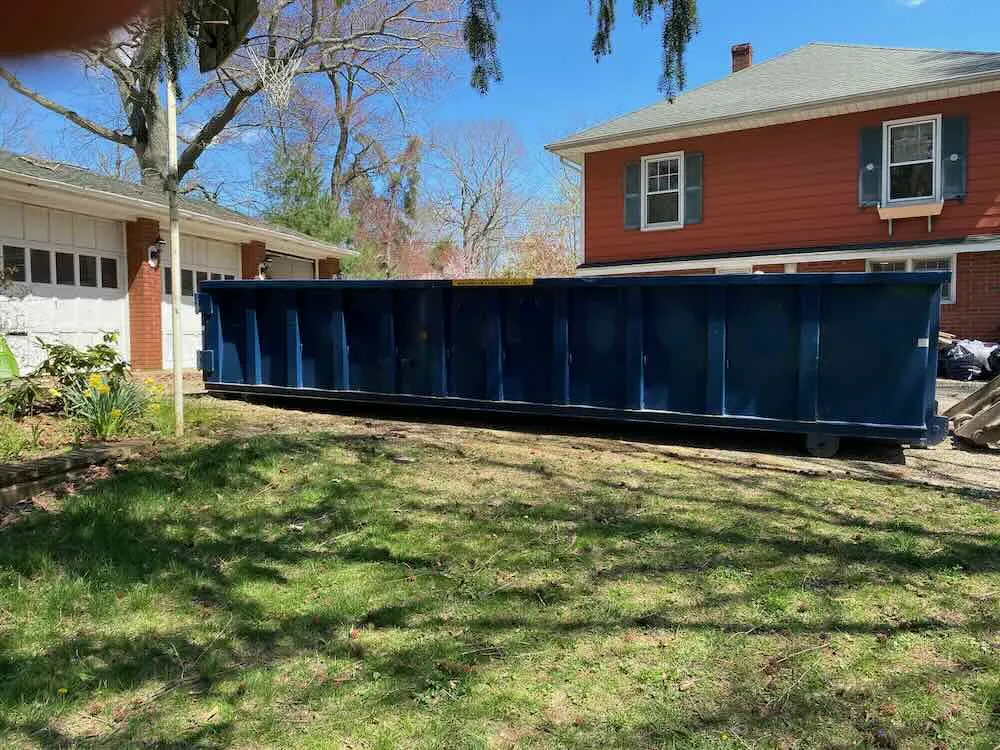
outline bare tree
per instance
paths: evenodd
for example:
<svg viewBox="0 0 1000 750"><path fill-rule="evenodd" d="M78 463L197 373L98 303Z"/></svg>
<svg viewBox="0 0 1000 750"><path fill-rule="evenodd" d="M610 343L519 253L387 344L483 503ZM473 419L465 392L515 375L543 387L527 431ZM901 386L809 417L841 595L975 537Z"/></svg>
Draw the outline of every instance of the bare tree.
<svg viewBox="0 0 1000 750"><path fill-rule="evenodd" d="M272 66L285 66L296 56L303 55L299 77L335 69L339 52L377 53L421 49L438 41L443 29L456 22L439 11L440 0L399 0L379 3L372 0L350 0L335 3L318 0L265 0L251 37ZM90 46L74 53L88 71L113 82L118 106L101 108L111 114L102 118L85 116L26 84L8 68L0 65L0 77L17 93L105 141L130 148L136 156L144 182L159 184L166 175L166 118L160 95L161 28L149 19L139 18ZM226 129L238 125L237 119L246 104L263 89L263 84L246 57L238 52L214 74L201 77L181 105L180 114L188 118L183 127L190 132L178 161L178 178L194 169L199 157ZM345 7L380 8L382 13L356 14L356 25L340 25Z"/></svg>
<svg viewBox="0 0 1000 750"><path fill-rule="evenodd" d="M429 174L429 210L444 239L452 239L456 246L451 274L463 276L477 275L492 276L497 272L508 240L527 203L521 189L523 149L517 135L510 126L502 122L475 123L439 134L432 146Z"/></svg>

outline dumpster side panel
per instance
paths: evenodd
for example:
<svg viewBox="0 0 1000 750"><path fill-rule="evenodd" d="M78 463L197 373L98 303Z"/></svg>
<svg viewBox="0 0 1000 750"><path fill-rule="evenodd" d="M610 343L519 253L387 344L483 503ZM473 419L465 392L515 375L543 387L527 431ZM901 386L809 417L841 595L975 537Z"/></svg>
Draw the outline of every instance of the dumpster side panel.
<svg viewBox="0 0 1000 750"><path fill-rule="evenodd" d="M500 296L494 289L485 291L458 288L452 291L449 309L450 317L450 350L448 358L450 376L449 395L464 398L503 401L501 370Z"/></svg>
<svg viewBox="0 0 1000 750"><path fill-rule="evenodd" d="M395 370L394 318L392 307L392 293L382 289L348 289L344 295L344 306L346 341L348 356L348 389L376 393L393 393L395 388Z"/></svg>
<svg viewBox="0 0 1000 750"><path fill-rule="evenodd" d="M439 289L397 291L394 295L394 319L397 371L396 388L400 393L418 395L445 395L446 388L444 343L445 329L444 324L443 291Z"/></svg>
<svg viewBox="0 0 1000 750"><path fill-rule="evenodd" d="M570 361L570 387L569 402L574 404L614 408L626 408L626 322L623 290L612 287L571 289L568 300L568 334Z"/></svg>
<svg viewBox="0 0 1000 750"><path fill-rule="evenodd" d="M778 419L793 419L797 417L800 325L800 297L797 288L789 285L768 287L736 286L727 288L726 367L725 413L730 415Z"/></svg>
<svg viewBox="0 0 1000 750"><path fill-rule="evenodd" d="M935 293L932 287L914 285L825 286L822 294L819 375L818 415L821 420L893 425L923 425L925 421L925 392L929 335L929 312Z"/></svg>
<svg viewBox="0 0 1000 750"><path fill-rule="evenodd" d="M556 296L551 289L515 287L501 290L502 306L503 398L507 401L519 401L539 403L560 403L553 393L553 372L552 361L555 356Z"/></svg>
<svg viewBox="0 0 1000 750"><path fill-rule="evenodd" d="M696 287L666 288L643 289L644 407L649 409L696 414L705 413L708 351L708 300L702 289Z"/></svg>

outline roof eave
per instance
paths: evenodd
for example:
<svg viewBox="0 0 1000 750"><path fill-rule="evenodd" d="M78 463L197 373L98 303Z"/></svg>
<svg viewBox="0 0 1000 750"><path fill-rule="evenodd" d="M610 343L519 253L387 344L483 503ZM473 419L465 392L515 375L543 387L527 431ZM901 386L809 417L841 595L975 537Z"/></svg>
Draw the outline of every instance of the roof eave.
<svg viewBox="0 0 1000 750"><path fill-rule="evenodd" d="M945 80L937 83L887 89L858 96L833 97L803 105L765 109L728 117L694 120L666 127L648 128L615 135L581 139L569 139L546 145L545 149L556 155L581 164L584 154L636 145L674 140L699 135L708 135L833 116L906 104L985 93L1000 90L1000 73L991 72ZM831 111L840 108L844 111Z"/></svg>
<svg viewBox="0 0 1000 750"><path fill-rule="evenodd" d="M256 240L275 245L273 249L314 259L333 257L355 257L358 252L347 248L287 234L275 228L218 217L181 207L179 211L182 220L194 225L195 229L208 234L210 238L236 242L245 242ZM117 209L104 217L120 220L142 216L165 222L169 220L168 206L156 202L93 188L82 187L51 179L0 168L0 180L57 194L67 199L55 207L73 211L73 199L98 203ZM97 207L92 204L88 207L92 210Z"/></svg>

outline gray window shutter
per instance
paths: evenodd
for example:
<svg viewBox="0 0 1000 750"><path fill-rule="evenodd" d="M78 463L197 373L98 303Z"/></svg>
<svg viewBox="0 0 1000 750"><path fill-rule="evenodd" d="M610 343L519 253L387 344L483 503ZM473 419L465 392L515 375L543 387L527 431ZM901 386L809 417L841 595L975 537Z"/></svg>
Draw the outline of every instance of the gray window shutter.
<svg viewBox="0 0 1000 750"><path fill-rule="evenodd" d="M879 206L882 190L883 131L881 125L863 128L860 135L859 164L859 206Z"/></svg>
<svg viewBox="0 0 1000 750"><path fill-rule="evenodd" d="M942 117L942 151L941 155L942 163L942 195L944 199L954 199L965 198L967 191L967 146L968 118L964 116Z"/></svg>
<svg viewBox="0 0 1000 750"><path fill-rule="evenodd" d="M624 170L624 223L625 229L639 229L641 225L641 162L632 162L626 164Z"/></svg>
<svg viewBox="0 0 1000 750"><path fill-rule="evenodd" d="M698 224L702 222L703 212L703 153L686 153L685 158L685 185L684 224Z"/></svg>

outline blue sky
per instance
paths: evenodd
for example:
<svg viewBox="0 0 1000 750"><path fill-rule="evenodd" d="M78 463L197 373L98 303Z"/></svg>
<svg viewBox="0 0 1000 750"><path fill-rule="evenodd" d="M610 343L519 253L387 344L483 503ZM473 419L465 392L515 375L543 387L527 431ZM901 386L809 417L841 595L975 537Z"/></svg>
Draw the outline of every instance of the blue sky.
<svg viewBox="0 0 1000 750"><path fill-rule="evenodd" d="M657 22L644 29L631 14L631 0L620 0L613 55L596 64L589 50L594 21L587 11L587 0L501 0L500 51L505 77L484 97L467 87L467 63L462 59L454 81L413 122L415 128L427 129L469 120L500 119L510 122L523 139L534 184L542 190L545 178L543 145L585 127L656 101L660 53ZM900 46L980 50L1000 50L1000 4L993 0L750 0L700 0L701 31L692 44L687 59L689 89L729 73L731 44L750 40L758 62L814 40ZM49 62L32 65L24 76L52 96L88 112L100 104L101 97L70 62ZM70 159L80 147L64 135L67 129L60 119L35 115L31 145ZM224 173L236 193L249 164L221 150L203 162L206 173ZM12 97L0 98L0 106L10 105Z"/></svg>

